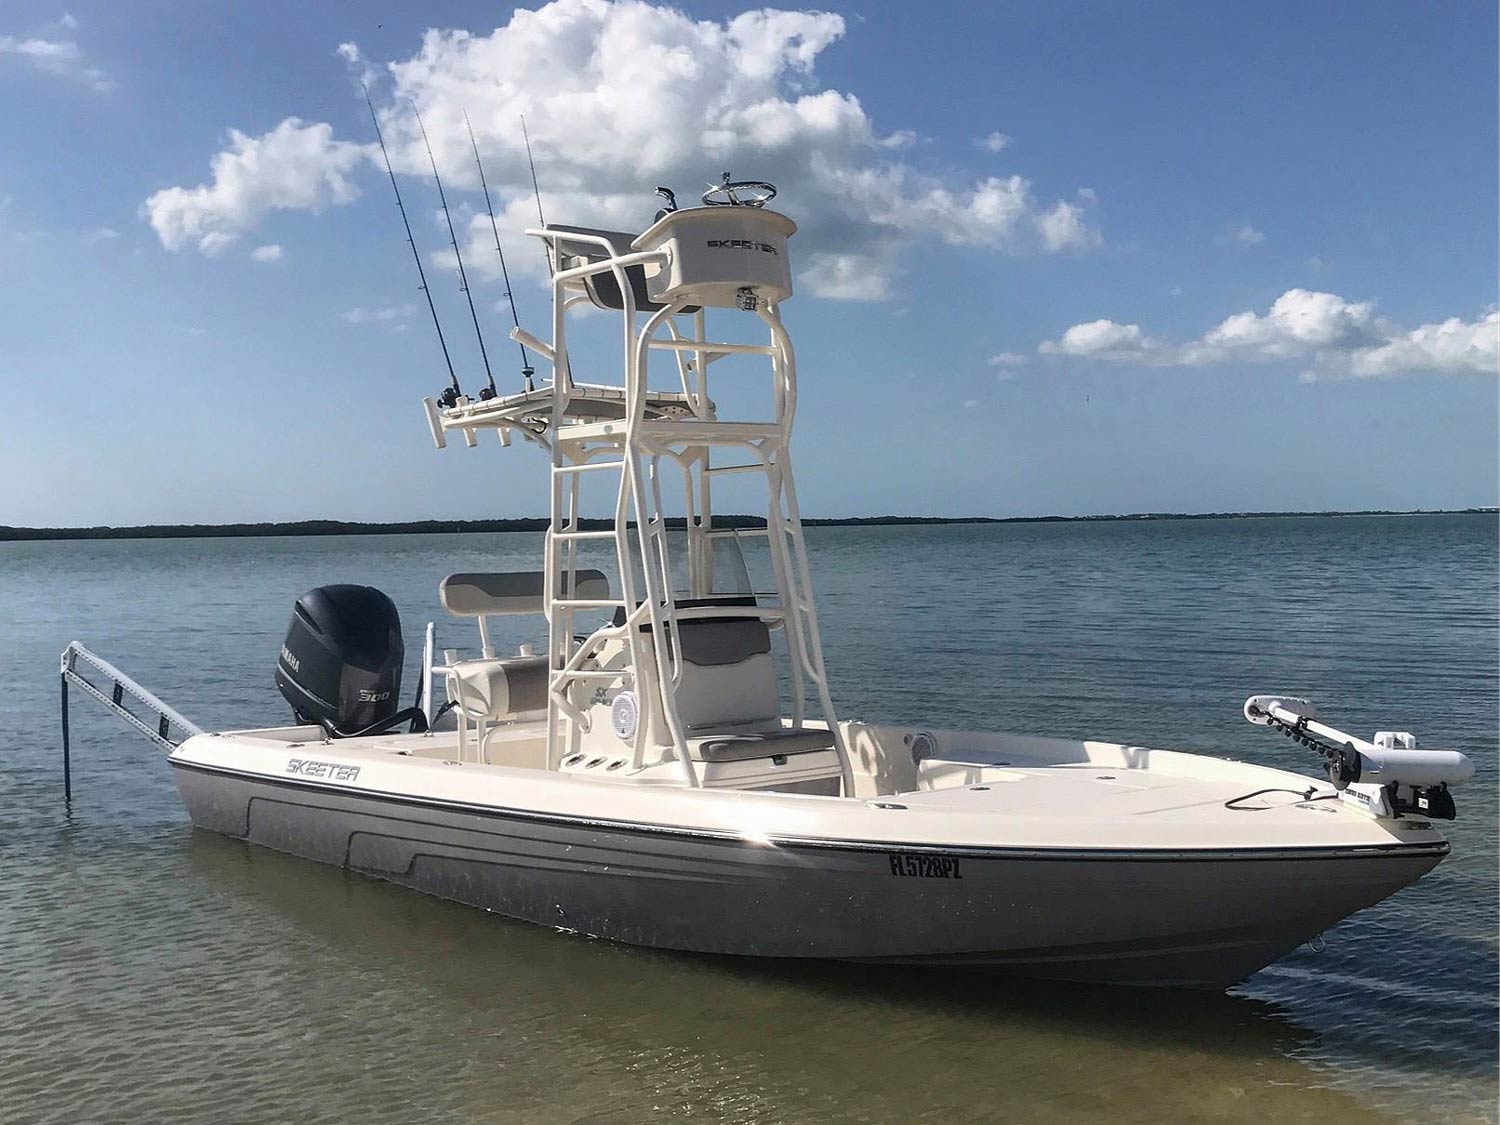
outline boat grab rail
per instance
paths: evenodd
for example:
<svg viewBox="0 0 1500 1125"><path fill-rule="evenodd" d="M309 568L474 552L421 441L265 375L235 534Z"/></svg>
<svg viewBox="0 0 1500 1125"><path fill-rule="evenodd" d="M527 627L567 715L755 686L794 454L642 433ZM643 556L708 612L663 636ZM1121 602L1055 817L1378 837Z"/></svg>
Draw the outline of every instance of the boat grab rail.
<svg viewBox="0 0 1500 1125"><path fill-rule="evenodd" d="M60 655L60 698L65 800L71 801L71 767L69 685L74 684L149 740L170 752L187 740L173 737L174 728L188 737L203 735L205 731L109 662L93 653L79 642L73 640ZM154 725L127 706L125 698L127 694L137 703L154 713ZM79 665L94 669L102 679L111 682L108 691L88 677Z"/></svg>

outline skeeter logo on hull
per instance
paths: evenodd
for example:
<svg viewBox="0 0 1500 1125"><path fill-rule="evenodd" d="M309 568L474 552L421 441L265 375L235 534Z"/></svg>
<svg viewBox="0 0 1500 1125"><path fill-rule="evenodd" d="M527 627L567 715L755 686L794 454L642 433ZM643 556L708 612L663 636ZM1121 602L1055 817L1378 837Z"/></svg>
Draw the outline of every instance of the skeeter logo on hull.
<svg viewBox="0 0 1500 1125"><path fill-rule="evenodd" d="M286 773L300 776L316 778L326 778L334 781L351 782L357 779L361 767L313 760L292 758L287 763Z"/></svg>

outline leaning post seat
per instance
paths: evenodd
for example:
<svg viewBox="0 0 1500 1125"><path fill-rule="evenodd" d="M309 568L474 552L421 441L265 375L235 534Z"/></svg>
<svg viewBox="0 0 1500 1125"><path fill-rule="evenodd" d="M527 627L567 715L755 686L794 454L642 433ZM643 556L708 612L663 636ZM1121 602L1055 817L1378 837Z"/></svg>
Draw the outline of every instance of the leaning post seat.
<svg viewBox="0 0 1500 1125"><path fill-rule="evenodd" d="M480 658L451 662L443 669L445 690L459 713L461 747L469 721L478 724L482 760L486 725L513 720L530 712L546 710L549 674L547 656L498 657L494 652L486 620L491 617L545 613L544 571L523 572L463 573L446 576L439 586L440 602L453 616L477 618L480 630L483 654ZM563 590L561 596L592 600L608 599L610 591L607 575L597 570L578 570L573 591ZM566 588L565 576L559 576L561 586Z"/></svg>
<svg viewBox="0 0 1500 1125"><path fill-rule="evenodd" d="M548 659L544 656L506 658L482 658L454 662L446 666L445 683L448 697L458 705L466 717L477 721L492 722L514 717L522 713L544 709L547 704Z"/></svg>
<svg viewBox="0 0 1500 1125"><path fill-rule="evenodd" d="M557 258L555 272L604 261L608 258L602 247L590 240L558 238L555 242ZM580 284L596 307L612 311L621 311L625 308L622 294L613 270L604 270L582 279ZM608 240L612 248L612 256L618 257L635 253L631 246L637 236L628 233L594 228L547 223L544 229L551 232L580 234ZM645 266L638 264L625 267L637 311L654 312L666 306L653 300L648 292ZM698 307L687 307L679 311L683 313L696 312Z"/></svg>

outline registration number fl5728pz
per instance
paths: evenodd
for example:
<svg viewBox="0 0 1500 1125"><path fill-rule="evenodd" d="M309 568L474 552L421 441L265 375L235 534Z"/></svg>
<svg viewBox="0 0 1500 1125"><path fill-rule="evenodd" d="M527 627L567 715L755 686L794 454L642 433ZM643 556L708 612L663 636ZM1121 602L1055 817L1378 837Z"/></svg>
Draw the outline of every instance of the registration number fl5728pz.
<svg viewBox="0 0 1500 1125"><path fill-rule="evenodd" d="M952 856L904 854L889 854L888 858L891 874L895 876L925 878L958 879L962 878L959 859Z"/></svg>

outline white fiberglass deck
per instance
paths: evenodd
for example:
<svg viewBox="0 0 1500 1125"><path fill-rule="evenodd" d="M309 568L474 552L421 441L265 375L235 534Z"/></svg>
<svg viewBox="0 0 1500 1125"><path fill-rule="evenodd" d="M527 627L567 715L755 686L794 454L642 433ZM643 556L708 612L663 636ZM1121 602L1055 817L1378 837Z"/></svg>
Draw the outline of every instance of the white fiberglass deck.
<svg viewBox="0 0 1500 1125"><path fill-rule="evenodd" d="M285 780L494 809L591 816L710 831L978 847L1196 850L1361 847L1413 842L1417 824L1424 843L1442 839L1427 820L1379 821L1338 801L1333 787L1300 776L1248 764L1133 746L945 731L940 738L987 743L985 750L901 763L899 750L856 774L857 795L852 798L797 795L769 790L712 790L683 786L669 770L647 777L559 772L540 768L545 746L539 724L517 724L489 745L511 765L459 760L455 733L403 734L325 743L312 727L249 731L193 739L178 756L211 765L217 761ZM931 733L847 724L845 734L857 758Z"/></svg>

